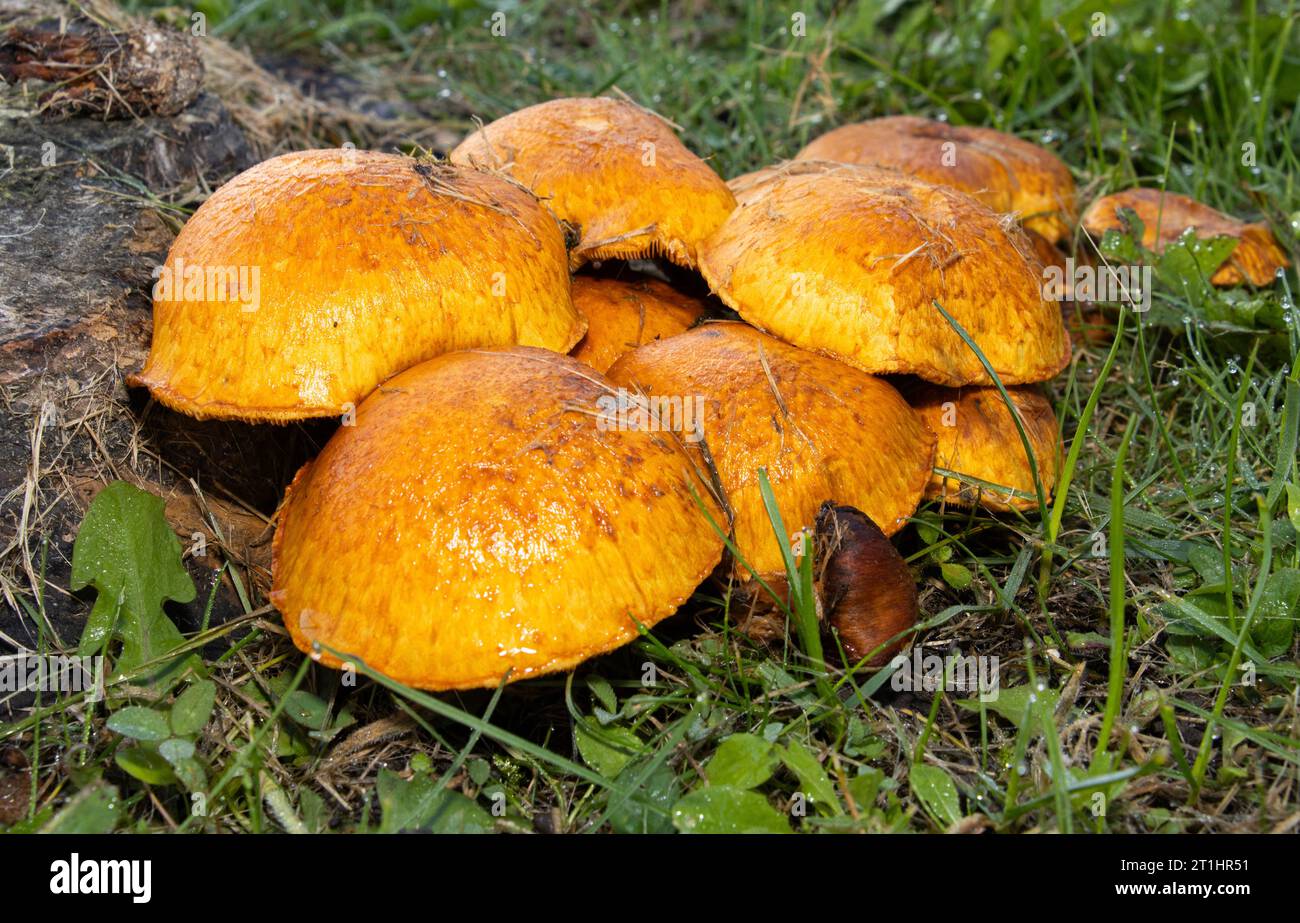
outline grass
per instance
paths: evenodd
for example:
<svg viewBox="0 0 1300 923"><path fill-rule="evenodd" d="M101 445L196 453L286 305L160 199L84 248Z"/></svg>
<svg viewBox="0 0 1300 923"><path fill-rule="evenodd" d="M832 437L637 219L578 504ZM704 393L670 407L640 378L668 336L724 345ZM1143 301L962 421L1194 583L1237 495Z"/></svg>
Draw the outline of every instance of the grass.
<svg viewBox="0 0 1300 923"><path fill-rule="evenodd" d="M1300 567L1300 482L1296 475L1300 334L1294 270L1267 291L1219 291L1161 274L1149 316L1111 308L1098 341L1079 338L1071 368L1049 385L1068 446L1059 492L1036 513L1000 516L924 505L898 542L922 584L923 650L1000 657L1002 697L990 704L949 692L895 692L887 673L821 671L802 608L784 644L755 644L735 629L740 602L719 585L705 585L686 614L567 677L546 678L482 694L430 696L362 670L355 686L299 657L265 604L265 574L231 559L247 614L187 640L191 651L239 639L204 663L218 695L197 750L212 780L200 815L180 786L143 784L116 767L104 707L60 701L0 731L34 766L24 827L48 823L80 790L111 783L123 793L118 827L141 830L381 830L406 808L414 826L552 831L708 829L1094 831L1291 831L1300 821L1300 728L1295 641L1270 647L1256 628L1297 618L1283 571ZM792 155L810 138L840 122L905 111L1000 128L1052 147L1075 170L1083 200L1137 183L1183 192L1229 213L1266 219L1295 261L1300 220L1296 143L1300 138L1300 60L1294 4L1192 2L865 4L608 5L601 13L551 2L506 9L506 36L491 35L492 8L469 3L251 2L202 3L211 35L261 51L319 61L457 133L530 103L565 94L624 93L674 120L688 144L728 177ZM318 135L283 139L282 146L348 141L323 125ZM23 605L39 621L45 585L42 569ZM1093 35L1096 11L1108 13L1106 35ZM806 34L790 34L796 11L805 12ZM56 773L53 763L66 747L77 756Z"/></svg>

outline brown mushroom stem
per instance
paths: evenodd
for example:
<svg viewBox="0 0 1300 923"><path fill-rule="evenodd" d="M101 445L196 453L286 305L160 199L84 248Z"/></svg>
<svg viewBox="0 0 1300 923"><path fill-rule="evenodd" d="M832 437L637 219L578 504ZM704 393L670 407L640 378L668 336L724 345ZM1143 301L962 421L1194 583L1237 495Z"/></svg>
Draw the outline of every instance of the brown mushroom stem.
<svg viewBox="0 0 1300 923"><path fill-rule="evenodd" d="M918 592L906 562L876 524L865 514L851 506L837 506L827 500L819 510L815 531L818 552L824 562L821 599L827 623L837 634L849 662L856 664L914 625L919 618ZM890 643L865 662L867 666L880 667L911 642L905 634Z"/></svg>
<svg viewBox="0 0 1300 923"><path fill-rule="evenodd" d="M865 665L872 668L883 666L896 654L910 646L910 635L902 635L918 621L919 607L915 583L907 564L873 520L857 508L825 501L817 514L812 544L817 594L817 615L825 628L837 635L848 667L856 666L874 652ZM757 642L776 642L785 637L788 625L784 607L790 603L789 583L783 575L768 574L760 581L736 582L729 589L737 598L738 628Z"/></svg>

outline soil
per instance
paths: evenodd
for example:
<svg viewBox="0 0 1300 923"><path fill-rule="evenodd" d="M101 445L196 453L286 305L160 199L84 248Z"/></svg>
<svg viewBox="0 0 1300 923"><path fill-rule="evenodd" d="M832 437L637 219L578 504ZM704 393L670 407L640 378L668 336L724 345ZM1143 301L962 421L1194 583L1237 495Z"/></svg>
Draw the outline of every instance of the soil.
<svg viewBox="0 0 1300 923"><path fill-rule="evenodd" d="M213 188L286 143L282 137L268 140L265 122L246 95L222 97L211 89L254 86L265 96L305 93L299 85L267 83L281 79L219 40L205 37L206 83L177 113L118 117L86 106L50 106L52 86L36 78L0 84L0 597L0 654L47 645L66 650L76 647L92 595L71 595L69 585L72 542L89 501L103 484L122 478L162 495L198 590L196 602L168 609L183 631L196 630L223 562L236 569L244 584L264 590L269 582L270 522L285 484L328 437L332 423L281 427L192 420L152 403L145 392L126 390L124 376L142 365L150 340L152 275L186 216ZM396 136L401 132L368 97L349 109L351 82L296 64L293 77L330 90L329 102L303 101L325 133L363 131L363 141ZM48 0L0 0L0 72L14 28L75 19L76 9ZM245 611L229 574L222 578L211 619L214 625ZM113 8L92 7L115 36L138 25ZM322 146L328 139L304 136L294 146ZM175 33L183 59L190 36ZM247 80L230 71L247 67Z"/></svg>

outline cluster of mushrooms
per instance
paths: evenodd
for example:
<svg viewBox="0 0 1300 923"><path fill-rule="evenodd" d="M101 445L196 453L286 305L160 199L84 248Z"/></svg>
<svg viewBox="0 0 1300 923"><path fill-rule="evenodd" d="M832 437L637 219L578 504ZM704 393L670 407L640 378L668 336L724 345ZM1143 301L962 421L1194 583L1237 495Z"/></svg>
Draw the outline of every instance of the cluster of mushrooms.
<svg viewBox="0 0 1300 923"><path fill-rule="evenodd" d="M298 472L277 515L271 596L297 646L331 667L355 658L403 683L432 690L484 687L565 669L621 645L675 611L712 575L746 585L780 586L786 557L763 504L758 471L765 470L792 543L806 533L835 546L817 571L824 618L848 661L878 664L906 642L917 612L915 584L890 540L927 496L999 510L1037 508L1035 481L1051 495L1062 441L1051 405L1037 387L1069 363L1072 348L1061 306L1043 296L1043 262L1059 259L1078 222L1072 174L1053 154L1008 134L903 116L845 126L816 139L791 161L725 182L660 117L625 100L580 97L534 105L476 130L443 162L355 150L314 150L277 156L230 180L198 209L171 246L169 267L258 268L256 309L198 284L155 299L152 352L133 380L165 405L196 417L282 422L333 416L345 419L316 458ZM1134 189L1094 204L1084 222L1091 233L1120 226L1122 206L1144 213L1151 248L1165 245L1191 224L1242 238L1215 281L1266 283L1285 258L1269 234L1174 196ZM689 295L651 274L591 275L588 263L661 260L702 276L714 298ZM1036 473L985 361L1006 387L1034 451ZM680 406L689 426L622 410Z"/></svg>

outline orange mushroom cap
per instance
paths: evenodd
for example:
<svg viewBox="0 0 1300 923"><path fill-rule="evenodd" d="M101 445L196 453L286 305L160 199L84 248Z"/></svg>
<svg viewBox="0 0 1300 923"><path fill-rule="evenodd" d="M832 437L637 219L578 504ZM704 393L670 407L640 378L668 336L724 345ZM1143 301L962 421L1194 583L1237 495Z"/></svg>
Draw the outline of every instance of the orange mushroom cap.
<svg viewBox="0 0 1300 923"><path fill-rule="evenodd" d="M575 266L594 259L662 256L679 265L695 268L697 246L719 226L736 203L721 179L705 162L685 148L665 119L628 101L604 98L563 98L528 107L496 120L467 137L449 156L453 163L473 163L507 172L548 201L557 217L580 228L580 240L571 257Z"/></svg>
<svg viewBox="0 0 1300 923"><path fill-rule="evenodd" d="M992 382L979 359L933 305L936 300L968 332L1005 384L1048 380L1069 362L1070 346L1058 306L1044 299L1042 267L1028 256L1032 248L1017 229L965 194L893 171L823 162L776 173L741 194L742 203L704 247L700 268L715 294L751 323L795 345L833 355L870 373L910 373L948 386Z"/></svg>
<svg viewBox="0 0 1300 923"><path fill-rule="evenodd" d="M573 297L575 306L588 322L587 334L570 355L603 373L622 355L643 344L687 331L708 309L707 302L682 294L664 282L648 277L629 280L582 276L573 278Z"/></svg>
<svg viewBox="0 0 1300 923"><path fill-rule="evenodd" d="M562 670L632 639L677 609L719 562L722 544L701 509L718 518L704 486L692 495L692 463L669 434L600 426L599 401L612 392L604 377L569 357L520 347L450 353L396 376L359 407L354 425L339 428L317 459L300 469L281 508L273 549L273 601L298 647L337 667L340 659L314 645L354 657L404 684L435 690L494 686L509 674L511 680Z"/></svg>
<svg viewBox="0 0 1300 923"><path fill-rule="evenodd" d="M1014 136L984 127L957 126L916 116L892 116L842 126L818 137L797 154L795 160L825 160L897 169L922 179L966 192L996 211L1016 214L1023 224L1054 243L1069 235L1077 218L1076 187L1068 167L1050 151Z"/></svg>
<svg viewBox="0 0 1300 923"><path fill-rule="evenodd" d="M1030 246L1027 257L1037 261L1042 268L1054 267L1064 272L1067 266L1067 256L1057 246L1035 231L1026 229L1024 235Z"/></svg>
<svg viewBox="0 0 1300 923"><path fill-rule="evenodd" d="M995 486L986 486L934 473L925 494L961 506L979 505L997 511L1037 509L1037 498L1033 471L1010 411L997 387L979 386L951 389L914 380L901 385L903 394L927 426L938 437L935 466ZM1007 390L1033 450L1045 499L1051 496L1058 476L1061 448L1059 425L1051 404L1037 387L1012 387Z"/></svg>
<svg viewBox="0 0 1300 923"><path fill-rule="evenodd" d="M175 239L155 287L153 340L146 365L129 382L147 387L161 403L193 416L282 421L341 414L393 374L443 352L477 346L524 344L565 352L581 338L586 324L571 304L563 232L527 189L490 174L393 155L349 150L318 150L281 155L249 169L220 188L197 210Z"/></svg>
<svg viewBox="0 0 1300 923"><path fill-rule="evenodd" d="M1241 241L1230 256L1212 275L1210 281L1217 286L1235 286L1247 281L1256 286L1265 286L1274 283L1276 271L1291 265L1267 224L1242 222L1186 196L1154 189L1135 188L1099 198L1089 206L1082 219L1083 227L1098 240L1107 230L1123 230L1120 209L1132 209L1143 223L1143 247L1159 253L1190 229L1198 237L1229 236Z"/></svg>
<svg viewBox="0 0 1300 923"><path fill-rule="evenodd" d="M609 371L611 381L644 393L648 400L700 401L699 437L683 439L706 471L711 465L730 509L737 547L749 565L761 576L783 572L783 558L760 494L758 469L766 468L787 531L813 527L820 504L827 500L859 507L889 535L901 528L922 498L931 470L935 439L894 388L883 381L827 357L796 348L737 322L709 323L679 335L642 346L621 358Z"/></svg>

